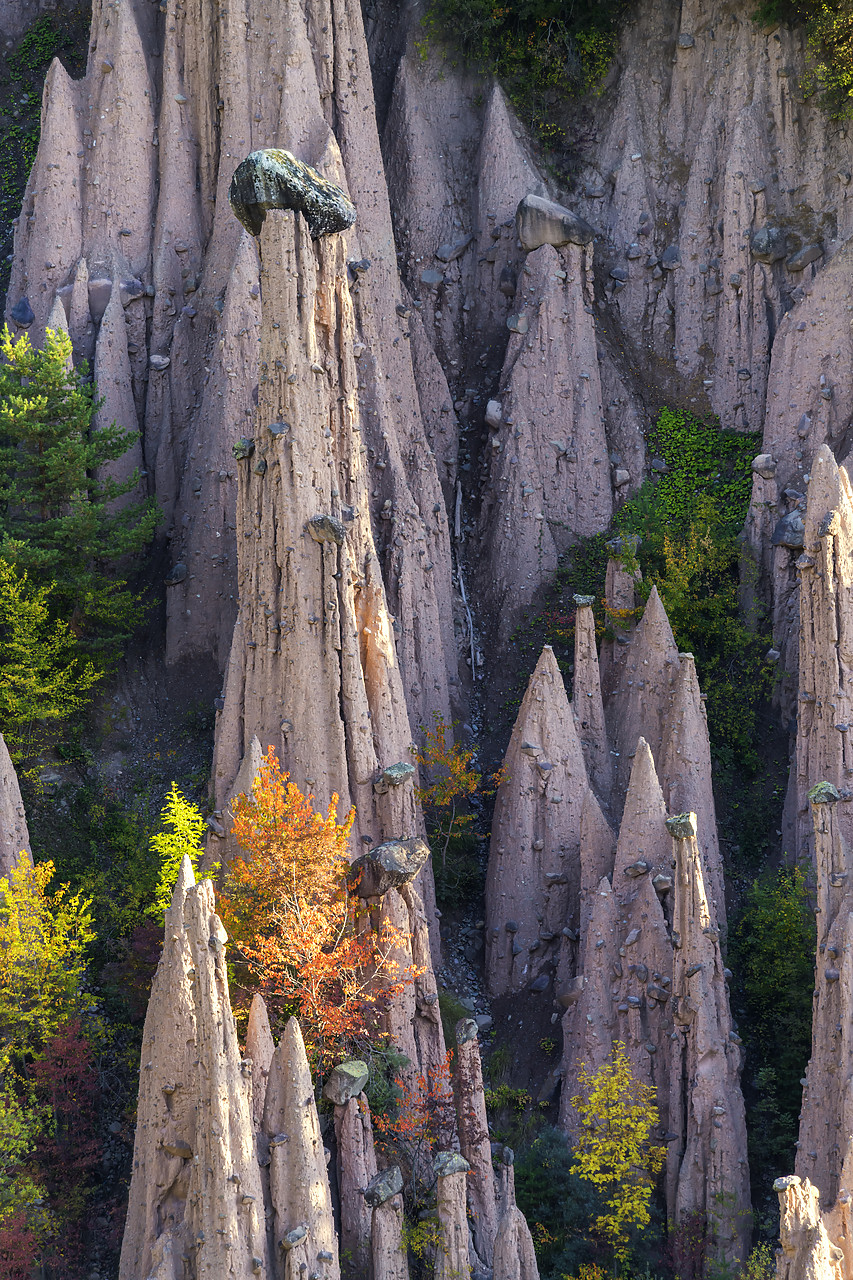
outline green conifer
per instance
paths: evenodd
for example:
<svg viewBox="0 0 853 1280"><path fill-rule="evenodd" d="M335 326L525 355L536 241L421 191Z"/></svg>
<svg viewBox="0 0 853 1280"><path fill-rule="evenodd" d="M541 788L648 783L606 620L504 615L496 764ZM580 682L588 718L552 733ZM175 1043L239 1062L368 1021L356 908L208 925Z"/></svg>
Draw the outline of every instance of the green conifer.
<svg viewBox="0 0 853 1280"><path fill-rule="evenodd" d="M116 504L138 485L138 471L121 483L103 475L104 465L123 456L136 437L115 424L93 431L91 418L99 405L85 369L71 368L71 343L67 334L48 330L42 350L33 349L26 335L16 340L5 326L0 341L0 557L27 574L34 585L51 587L50 605L54 615L67 621L78 642L101 663L107 662L142 617L139 599L116 566L150 541L159 513L153 500Z"/></svg>

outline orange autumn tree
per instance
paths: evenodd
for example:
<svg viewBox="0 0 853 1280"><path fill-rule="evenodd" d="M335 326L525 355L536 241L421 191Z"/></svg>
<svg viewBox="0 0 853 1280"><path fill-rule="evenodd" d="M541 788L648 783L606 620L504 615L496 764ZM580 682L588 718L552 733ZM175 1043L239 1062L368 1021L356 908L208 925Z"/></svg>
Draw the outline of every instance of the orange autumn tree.
<svg viewBox="0 0 853 1280"><path fill-rule="evenodd" d="M341 824L335 818L339 797L334 794L325 816L313 810L313 794L304 795L282 770L274 749L269 747L250 796L242 795L233 803L233 833L245 856L231 862L219 901L224 925L265 995L299 1017L309 1051L316 1060L347 1052L375 1030L383 1005L418 974L414 967L402 965L397 959L403 939L388 925L376 933L353 891L347 849L356 810L352 809Z"/></svg>
<svg viewBox="0 0 853 1280"><path fill-rule="evenodd" d="M384 1151L389 1163L399 1163L407 1176L407 1198L417 1207L425 1193L434 1185L432 1158L435 1152L453 1149L457 1144L458 1120L452 1085L452 1051L448 1051L442 1061L431 1066L410 1080L399 1077L394 1080L398 1096L390 1114L375 1113L372 1118L379 1145Z"/></svg>

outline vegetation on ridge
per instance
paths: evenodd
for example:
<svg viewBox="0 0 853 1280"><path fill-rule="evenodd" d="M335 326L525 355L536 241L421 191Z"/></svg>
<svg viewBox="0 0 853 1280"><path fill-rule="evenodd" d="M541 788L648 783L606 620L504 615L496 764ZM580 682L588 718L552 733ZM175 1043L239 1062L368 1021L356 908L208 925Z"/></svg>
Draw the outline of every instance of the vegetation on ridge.
<svg viewBox="0 0 853 1280"><path fill-rule="evenodd" d="M566 101L595 90L613 60L617 23L627 7L628 0L581 0L568 6L560 0L431 0L423 24L428 35L446 37L472 66L499 79L521 120L540 143L558 155L566 152L567 140L562 122ZM420 47L426 52L428 42Z"/></svg>

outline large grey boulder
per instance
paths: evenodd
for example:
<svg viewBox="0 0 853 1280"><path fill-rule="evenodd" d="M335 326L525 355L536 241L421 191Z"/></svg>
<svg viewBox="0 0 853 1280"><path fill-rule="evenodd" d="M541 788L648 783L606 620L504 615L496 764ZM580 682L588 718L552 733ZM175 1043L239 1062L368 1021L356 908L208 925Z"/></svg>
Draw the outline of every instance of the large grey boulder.
<svg viewBox="0 0 853 1280"><path fill-rule="evenodd" d="M769 264L780 260L786 256L787 248L787 238L785 233L780 227L773 225L766 225L757 229L753 234L750 241L751 253L757 261Z"/></svg>
<svg viewBox="0 0 853 1280"><path fill-rule="evenodd" d="M594 229L581 217L562 205L539 196L528 194L519 203L516 214L518 234L523 248L528 252L547 244L558 247L571 243L583 246L589 244L594 237Z"/></svg>
<svg viewBox="0 0 853 1280"><path fill-rule="evenodd" d="M356 209L343 190L325 179L314 169L298 160L288 151L271 148L252 152L236 169L229 188L229 201L234 214L253 236L260 235L266 214L271 209L293 210L302 213L306 220L312 237L317 238L346 230L355 223Z"/></svg>
<svg viewBox="0 0 853 1280"><path fill-rule="evenodd" d="M353 862L352 871L354 875L360 873L357 888L358 895L364 898L380 897L393 888L399 888L413 880L425 864L430 854L429 845L420 836L405 840L394 840L375 846Z"/></svg>

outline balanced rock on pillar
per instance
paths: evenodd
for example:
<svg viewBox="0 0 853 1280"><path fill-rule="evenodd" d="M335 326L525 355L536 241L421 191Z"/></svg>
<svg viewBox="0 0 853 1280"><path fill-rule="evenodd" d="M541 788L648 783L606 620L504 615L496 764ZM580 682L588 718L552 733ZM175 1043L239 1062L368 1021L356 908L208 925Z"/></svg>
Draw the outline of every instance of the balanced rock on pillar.
<svg viewBox="0 0 853 1280"><path fill-rule="evenodd" d="M779 1196L780 1212L780 1248L777 1252L776 1280L844 1280L843 1250L833 1244L826 1230L821 1216L819 1191L807 1180L792 1175L776 1179L773 1185Z"/></svg>

